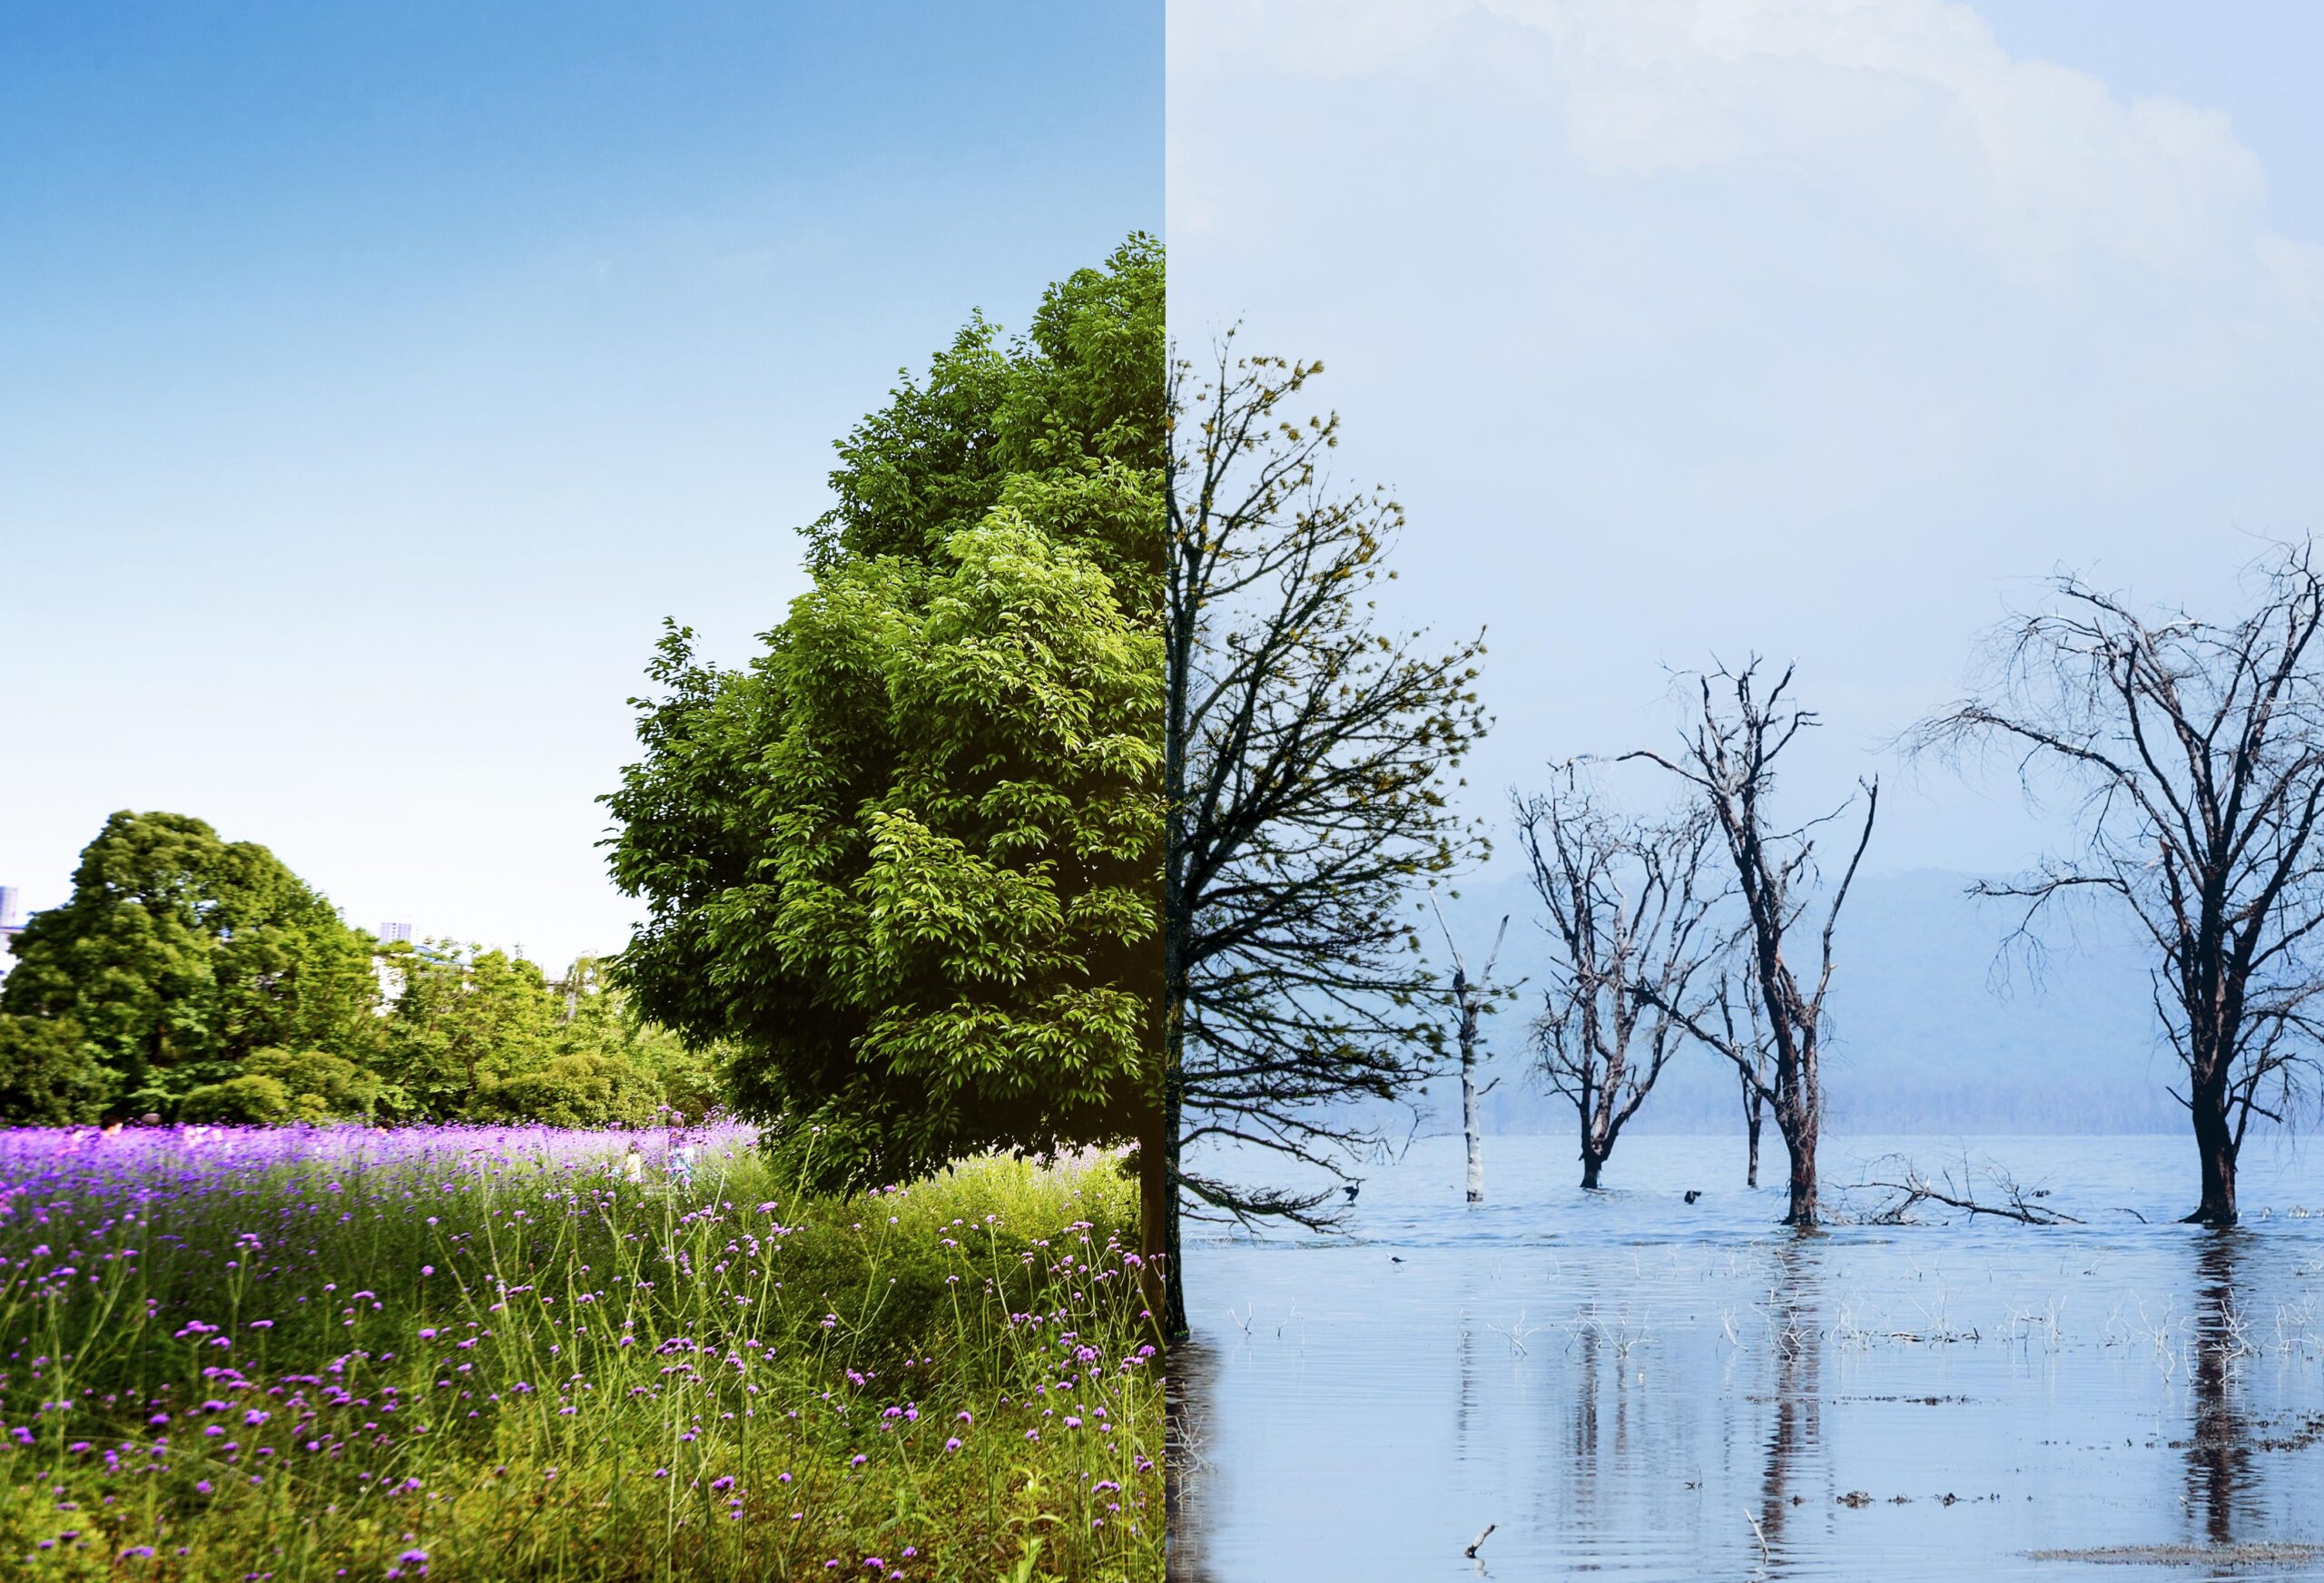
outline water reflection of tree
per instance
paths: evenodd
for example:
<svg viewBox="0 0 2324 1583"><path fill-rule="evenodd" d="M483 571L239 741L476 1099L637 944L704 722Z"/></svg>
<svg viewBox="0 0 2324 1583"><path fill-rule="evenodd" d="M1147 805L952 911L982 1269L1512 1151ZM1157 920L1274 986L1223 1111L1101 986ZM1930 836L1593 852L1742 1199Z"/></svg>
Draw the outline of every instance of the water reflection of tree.
<svg viewBox="0 0 2324 1583"><path fill-rule="evenodd" d="M1582 1326L1573 1338L1576 1358L1569 1446L1565 1462L1573 1481L1570 1505L1577 1522L1594 1529L1595 1499L1610 1482L1600 1467L1600 1396L1602 1389L1604 1343L1599 1329L1594 1324Z"/></svg>
<svg viewBox="0 0 2324 1583"><path fill-rule="evenodd" d="M1819 1238L1811 1233L1793 1236L1775 1247L1776 1285L1769 1298L1769 1314L1774 1325L1775 1364L1771 1390L1772 1421L1766 1442L1758 1525L1773 1575L1781 1576L1787 1558L1786 1534L1798 1476L1821 1450L1820 1384L1823 1334L1818 1301Z"/></svg>
<svg viewBox="0 0 2324 1583"><path fill-rule="evenodd" d="M1166 1569L1168 1583L1214 1583L1214 1575L1207 1563L1204 1541L1207 1526L1200 1505L1198 1479L1200 1425L1207 1411L1215 1391L1216 1366L1206 1349L1191 1338L1172 1343L1166 1379L1165 1495L1167 1546Z"/></svg>
<svg viewBox="0 0 2324 1583"><path fill-rule="evenodd" d="M2191 1517L2199 1517L2211 1544L2233 1544L2235 1520L2251 1497L2251 1435L2238 1384L2240 1355L2246 1347L2236 1283L2244 1233L2230 1228L2204 1234L2195 1259L2199 1302L2194 1325L2195 1345L2190 1375L2191 1422L2186 1452L2186 1505Z"/></svg>

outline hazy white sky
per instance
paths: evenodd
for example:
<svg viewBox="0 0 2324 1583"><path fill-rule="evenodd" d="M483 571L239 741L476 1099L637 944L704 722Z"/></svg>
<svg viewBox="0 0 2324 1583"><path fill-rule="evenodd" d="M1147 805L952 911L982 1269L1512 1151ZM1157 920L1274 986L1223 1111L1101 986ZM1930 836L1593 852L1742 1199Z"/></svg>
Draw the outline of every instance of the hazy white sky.
<svg viewBox="0 0 2324 1583"><path fill-rule="evenodd" d="M1191 341L1239 317L1250 344L1326 359L1352 481L1391 481L1413 514L1401 582L1412 622L1490 627L1497 733L1471 772L1480 812L1548 757L1630 747L1669 728L1665 670L1755 647L1790 659L1831 725L1793 782L1804 805L1876 769L1889 779L1877 865L2008 866L2039 838L2008 796L1901 774L1878 744L1958 688L1970 638L2030 576L2067 561L2145 594L2211 602L2262 536L2307 533L2324 513L2324 125L2312 84L2324 9L2044 0L2014 5L1177 0L1158 7L1053 3L973 14L930 5L502 7L20 6L0 19L0 880L50 905L105 812L167 807L271 845L366 925L389 919L558 958L620 942L635 910L603 880L595 798L629 751L626 696L665 613L738 659L800 585L793 527L821 508L828 442L977 305L1019 323L1043 280L1167 218L1176 330Z"/></svg>
<svg viewBox="0 0 2324 1583"><path fill-rule="evenodd" d="M2213 605L2263 539L2324 526L2324 114L2311 80L2324 15L2309 5L1961 5L1925 0L1171 0L1167 50L1173 328L1186 342L1240 318L1248 347L1324 359L1350 481L1392 483L1413 520L1401 556L1408 621L1490 629L1487 692L1501 723L1469 775L1482 813L1547 759L1657 741L1672 724L1667 671L1754 650L1798 662L1801 691L1829 724L1790 782L1802 810L1876 771L1886 782L1874 866L2012 867L2042 836L2008 793L1899 769L1880 744L1960 690L1972 636L2062 562L2146 596Z"/></svg>
<svg viewBox="0 0 2324 1583"><path fill-rule="evenodd" d="M77 852L114 809L171 809L270 846L366 927L389 919L561 961L623 943L638 909L605 880L596 802L633 748L627 706L665 615L695 624L710 654L738 661L803 586L796 528L823 509L831 442L979 308L1022 326L1044 283L1163 221L1160 5L1032 0L992 10L924 3L625 5L268 4L89 3L0 7L0 877L35 908L62 900Z"/></svg>

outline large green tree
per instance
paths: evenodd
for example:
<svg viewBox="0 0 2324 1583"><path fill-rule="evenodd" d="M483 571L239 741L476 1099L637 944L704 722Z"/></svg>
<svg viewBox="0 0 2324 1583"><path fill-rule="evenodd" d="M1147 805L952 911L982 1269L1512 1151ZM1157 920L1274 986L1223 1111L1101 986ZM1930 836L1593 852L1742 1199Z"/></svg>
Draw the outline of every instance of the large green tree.
<svg viewBox="0 0 2324 1583"><path fill-rule="evenodd" d="M980 318L840 444L833 509L807 530L814 583L743 670L701 663L684 629L672 628L649 672L655 695L639 703L643 754L610 797L614 875L651 910L616 969L649 1017L695 1041L729 1040L737 1100L822 1182L899 1179L973 1151L1140 1139L1149 1180L1159 1182L1160 592L1165 457L1163 250L1136 236L1106 262L1051 287L1026 338L1007 343Z"/></svg>
<svg viewBox="0 0 2324 1583"><path fill-rule="evenodd" d="M369 1047L375 988L367 937L343 924L331 906L261 845L223 841L207 823L182 814L120 812L113 815L82 854L69 900L33 917L13 944L18 961L0 988L0 1014L72 1027L76 1054L64 1055L57 1032L11 1037L26 1052L40 1045L44 1098L23 1119L81 1119L107 1097L132 1111L170 1109L191 1088L236 1077L242 1057L261 1048L315 1049L352 1057Z"/></svg>
<svg viewBox="0 0 2324 1583"><path fill-rule="evenodd" d="M388 1080L379 1100L391 1115L411 1119L452 1120L465 1116L491 1086L528 1075L553 1057L559 1004L538 965L500 950L432 939L409 949L392 949L385 958L394 979L392 1008L385 1019L382 1068Z"/></svg>

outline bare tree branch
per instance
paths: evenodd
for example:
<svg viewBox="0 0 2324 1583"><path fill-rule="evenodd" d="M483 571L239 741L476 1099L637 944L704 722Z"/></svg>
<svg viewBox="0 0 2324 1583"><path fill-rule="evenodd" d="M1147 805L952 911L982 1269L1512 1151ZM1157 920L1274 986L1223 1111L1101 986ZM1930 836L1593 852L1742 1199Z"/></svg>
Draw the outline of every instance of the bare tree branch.
<svg viewBox="0 0 2324 1583"><path fill-rule="evenodd" d="M2324 803L2324 685L2315 658L2324 596L2310 543L2282 546L2249 570L2244 613L2222 624L2172 611L2142 614L2070 572L2053 578L2049 607L2013 618L1985 641L1984 690L1916 727L1906 741L1913 751L1963 765L2000 753L2012 762L2029 798L2038 798L2045 774L2077 791L2077 847L2011 882L1979 886L1979 892L2025 903L2009 944L2033 939L2048 913L2076 897L2112 898L2134 919L2154 947L2153 1004L2188 1081L2177 1097L2189 1108L2201 1167L2201 1200L2190 1221L2233 1224L2237 1160L2252 1117L2284 1119L2315 1059L2324 976L2313 942L2324 919L2324 844L2316 838Z"/></svg>
<svg viewBox="0 0 2324 1583"><path fill-rule="evenodd" d="M1337 489L1325 467L1339 433L1335 417L1299 417L1292 405L1322 366L1236 354L1229 334L1201 372L1180 361L1171 370L1172 442L1166 595L1165 1124L1176 1181L1200 1212L1328 1225L1325 1200L1187 1175L1180 1162L1187 1144L1227 1139L1340 1175L1377 1136L1350 1115L1350 1101L1399 1098L1434 1069L1443 1047L1433 978L1409 917L1408 893L1472 864L1484 853L1479 833L1452 811L1443 784L1488 722L1472 689L1481 641L1434 652L1419 634L1381 633L1372 613L1403 514L1383 492ZM1185 1311L1173 1257L1168 1328L1182 1334ZM1177 1249L1175 1194L1167 1244Z"/></svg>

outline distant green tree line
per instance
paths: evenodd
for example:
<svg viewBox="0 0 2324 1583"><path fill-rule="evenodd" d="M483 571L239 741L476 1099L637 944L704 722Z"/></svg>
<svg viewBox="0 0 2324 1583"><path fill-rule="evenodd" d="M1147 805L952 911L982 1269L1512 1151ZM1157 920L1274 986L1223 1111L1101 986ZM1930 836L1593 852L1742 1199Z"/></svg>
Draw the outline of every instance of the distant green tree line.
<svg viewBox="0 0 2324 1583"><path fill-rule="evenodd" d="M697 1117L718 1095L718 1052L688 1048L676 1035L645 1021L589 959L555 980L525 959L444 940L384 943L340 920L334 908L261 844L222 841L206 822L178 813L114 813L83 853L69 900L33 917L13 944L16 962L0 987L0 1122L61 1126L150 1115L189 1122L533 1120L565 1126L646 1125L669 1109Z"/></svg>

